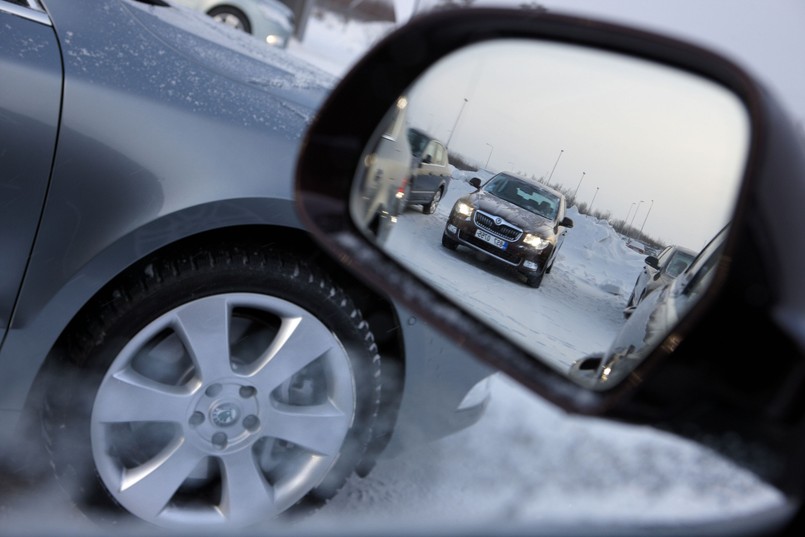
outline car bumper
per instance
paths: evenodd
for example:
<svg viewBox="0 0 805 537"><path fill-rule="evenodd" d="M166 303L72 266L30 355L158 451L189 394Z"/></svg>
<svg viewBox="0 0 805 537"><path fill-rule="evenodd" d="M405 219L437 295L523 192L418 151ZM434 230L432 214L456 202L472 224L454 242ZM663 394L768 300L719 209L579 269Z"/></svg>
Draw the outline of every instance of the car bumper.
<svg viewBox="0 0 805 537"><path fill-rule="evenodd" d="M388 444L382 454L382 458L393 457L412 447L436 440L470 426L482 417L490 399L489 378L497 371L479 361L466 351L461 349L426 323L404 310L398 309L401 323L405 328L403 334L406 358L404 377L405 381L396 422Z"/></svg>
<svg viewBox="0 0 805 537"><path fill-rule="evenodd" d="M477 237L476 233L479 229L470 218L457 218L451 215L445 227L444 231L447 236L455 240L460 244L480 252L526 275L535 273L544 270L548 260L550 247L539 251L519 241L515 242L506 242L505 249L494 245Z"/></svg>

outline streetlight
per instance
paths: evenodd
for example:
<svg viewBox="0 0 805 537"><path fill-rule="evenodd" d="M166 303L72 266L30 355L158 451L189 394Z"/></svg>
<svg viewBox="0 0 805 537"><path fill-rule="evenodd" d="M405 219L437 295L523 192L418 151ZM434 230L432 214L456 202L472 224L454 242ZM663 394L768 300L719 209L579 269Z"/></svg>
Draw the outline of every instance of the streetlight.
<svg viewBox="0 0 805 537"><path fill-rule="evenodd" d="M625 229L626 225L626 223L628 220L631 213L632 207L634 207L636 203L637 202L632 202L627 213L626 217L623 221L623 223L621 227L621 233L623 233Z"/></svg>
<svg viewBox="0 0 805 537"><path fill-rule="evenodd" d="M489 153L488 158L485 165L485 169L488 169L489 163L494 147L492 144L487 143L485 144L491 147L489 148L491 148Z"/></svg>
<svg viewBox="0 0 805 537"><path fill-rule="evenodd" d="M647 219L653 207L653 200L651 200L651 204L649 210L648 210L640 229L640 234L642 237L643 228L645 225Z"/></svg>
<svg viewBox="0 0 805 537"><path fill-rule="evenodd" d="M573 197L575 198L581 184L586 173L587 172L583 172L579 182L576 189L575 189Z"/></svg>
<svg viewBox="0 0 805 537"><path fill-rule="evenodd" d="M465 106L469 99L465 98L464 99L454 124L447 141L445 145L447 149L449 149L449 145L456 128L459 122L461 116L463 112Z"/></svg>
<svg viewBox="0 0 805 537"><path fill-rule="evenodd" d="M564 150L560 150L559 154L552 169L548 178L548 182L549 184L557 164L562 155Z"/></svg>
<svg viewBox="0 0 805 537"><path fill-rule="evenodd" d="M634 216L633 214L632 219L629 225L631 228L635 217L639 210L640 206L644 201L645 200L640 200L635 211Z"/></svg>
<svg viewBox="0 0 805 537"><path fill-rule="evenodd" d="M598 191L600 187L596 187L596 189L592 200L589 205L587 213L590 214L591 214L592 206L597 195Z"/></svg>

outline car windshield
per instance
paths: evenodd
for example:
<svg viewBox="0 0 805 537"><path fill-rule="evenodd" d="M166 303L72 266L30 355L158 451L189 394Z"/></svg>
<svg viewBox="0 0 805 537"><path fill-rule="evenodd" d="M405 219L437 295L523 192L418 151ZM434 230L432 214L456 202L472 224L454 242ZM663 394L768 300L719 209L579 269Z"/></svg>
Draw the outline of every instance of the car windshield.
<svg viewBox="0 0 805 537"><path fill-rule="evenodd" d="M667 274L672 277L677 277L688 267L696 255L677 250L673 255L668 265Z"/></svg>
<svg viewBox="0 0 805 537"><path fill-rule="evenodd" d="M408 137L411 148L412 154L416 157L421 156L430 139L429 137L420 131L413 129L408 129Z"/></svg>
<svg viewBox="0 0 805 537"><path fill-rule="evenodd" d="M555 219L557 215L560 201L559 197L536 185L505 174L498 174L487 183L483 190L495 196L545 218Z"/></svg>

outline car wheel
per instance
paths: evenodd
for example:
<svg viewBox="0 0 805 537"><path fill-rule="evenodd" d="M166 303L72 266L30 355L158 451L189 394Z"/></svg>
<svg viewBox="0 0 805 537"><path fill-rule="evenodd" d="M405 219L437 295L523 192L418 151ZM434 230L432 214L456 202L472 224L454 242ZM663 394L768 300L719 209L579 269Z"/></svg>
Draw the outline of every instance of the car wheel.
<svg viewBox="0 0 805 537"><path fill-rule="evenodd" d="M435 213L442 196L442 189L438 189L434 194L432 200L427 204L423 208L423 212L426 214L433 214Z"/></svg>
<svg viewBox="0 0 805 537"><path fill-rule="evenodd" d="M251 35L251 25L245 14L241 11L232 7L222 6L211 9L207 14L215 20L233 28L242 31Z"/></svg>
<svg viewBox="0 0 805 537"><path fill-rule="evenodd" d="M47 390L43 428L55 474L84 510L101 522L113 522L122 510L154 525L188 530L203 527L238 528L317 505L335 494L359 463L369 441L379 408L380 362L372 333L349 297L320 270L287 253L223 248L200 250L148 263L102 296L73 330L61 372Z"/></svg>
<svg viewBox="0 0 805 537"><path fill-rule="evenodd" d="M445 234L443 232L442 241L442 245L447 248L454 251L458 248L459 244L457 241L449 237Z"/></svg>

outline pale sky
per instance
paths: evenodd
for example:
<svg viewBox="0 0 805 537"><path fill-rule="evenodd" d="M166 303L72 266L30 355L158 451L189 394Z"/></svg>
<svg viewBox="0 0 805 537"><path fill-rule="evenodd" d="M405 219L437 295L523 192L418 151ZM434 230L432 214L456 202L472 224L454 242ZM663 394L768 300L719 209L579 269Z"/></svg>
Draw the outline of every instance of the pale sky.
<svg viewBox="0 0 805 537"><path fill-rule="evenodd" d="M408 124L427 130L447 144L450 151L475 160L492 171L516 171L528 177L545 177L577 193L578 200L628 223L666 244L680 244L698 250L728 221L745 160L749 122L739 101L725 90L699 78L647 62L578 47L530 41L502 41L464 49L434 66L409 92Z"/></svg>

